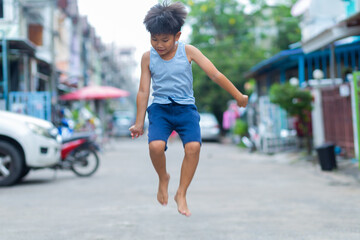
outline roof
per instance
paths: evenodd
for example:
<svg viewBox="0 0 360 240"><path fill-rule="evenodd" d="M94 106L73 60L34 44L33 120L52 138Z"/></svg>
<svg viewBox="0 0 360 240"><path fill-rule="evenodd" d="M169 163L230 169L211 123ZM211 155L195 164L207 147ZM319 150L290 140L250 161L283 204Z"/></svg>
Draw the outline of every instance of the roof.
<svg viewBox="0 0 360 240"><path fill-rule="evenodd" d="M8 45L8 49L14 50L18 50L23 52L27 52L33 54L34 54L36 50L36 46L28 40L26 39L13 39L7 38L9 39L6 39ZM0 45L2 45L2 41L0 41Z"/></svg>
<svg viewBox="0 0 360 240"><path fill-rule="evenodd" d="M360 12L358 12L353 15L343 20L329 28L326 29L315 36L303 42L302 43L302 47L305 53L309 53L315 51L319 49L327 46L332 43L336 41L350 36L359 35L360 33Z"/></svg>
<svg viewBox="0 0 360 240"><path fill-rule="evenodd" d="M294 49L284 50L280 52L268 59L262 61L253 67L247 72L244 74L245 78L249 78L252 77L258 73L259 73L272 69L279 66L284 66L286 63L288 67L292 62L297 64L297 61L294 61L298 56L303 55L312 55L311 53L307 53L302 49L304 48L296 48ZM360 41L360 37L358 38L351 39L350 38L351 42L347 41L347 39L339 40L333 43L338 47L345 46L350 46L356 44L357 46ZM328 45L323 46L323 48L329 47L328 46Z"/></svg>
<svg viewBox="0 0 360 240"><path fill-rule="evenodd" d="M245 74L245 78L253 77L252 76L256 74L255 73L259 72L264 71L267 69L280 64L287 60L292 56L296 55L303 54L303 52L301 48L298 48L294 49L284 50L273 56L272 57L262 61L253 67L246 73Z"/></svg>

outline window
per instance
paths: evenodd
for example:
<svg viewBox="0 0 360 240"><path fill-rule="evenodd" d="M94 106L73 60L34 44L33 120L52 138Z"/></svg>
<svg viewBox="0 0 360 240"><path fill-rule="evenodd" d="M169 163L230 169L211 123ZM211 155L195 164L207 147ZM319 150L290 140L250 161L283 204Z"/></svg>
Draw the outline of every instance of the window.
<svg viewBox="0 0 360 240"><path fill-rule="evenodd" d="M30 41L34 43L34 44L38 46L42 46L43 44L43 26L39 24L29 24L28 27L28 37Z"/></svg>
<svg viewBox="0 0 360 240"><path fill-rule="evenodd" d="M0 0L0 18L4 18L4 0Z"/></svg>

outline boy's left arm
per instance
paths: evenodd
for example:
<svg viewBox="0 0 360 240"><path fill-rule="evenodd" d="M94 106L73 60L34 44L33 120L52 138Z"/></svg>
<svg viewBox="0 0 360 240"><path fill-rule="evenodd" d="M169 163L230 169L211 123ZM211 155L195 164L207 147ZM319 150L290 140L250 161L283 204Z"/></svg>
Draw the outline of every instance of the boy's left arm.
<svg viewBox="0 0 360 240"><path fill-rule="evenodd" d="M233 84L228 78L219 71L217 69L211 61L204 55L203 55L201 51L195 47L191 45L186 45L186 52L189 58L198 64L202 69L209 77L211 79L215 82L225 90L231 94L237 102L238 106L242 107L246 107L246 106L248 102L248 97L247 95L243 95Z"/></svg>

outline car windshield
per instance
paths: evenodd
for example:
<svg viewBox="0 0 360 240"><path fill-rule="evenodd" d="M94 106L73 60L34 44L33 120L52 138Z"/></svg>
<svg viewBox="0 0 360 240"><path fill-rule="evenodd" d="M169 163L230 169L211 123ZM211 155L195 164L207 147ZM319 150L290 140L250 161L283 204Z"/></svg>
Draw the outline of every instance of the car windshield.
<svg viewBox="0 0 360 240"><path fill-rule="evenodd" d="M206 113L202 113L201 115L200 113L200 117L201 121L210 121L214 122L214 121L216 122L217 121L214 115Z"/></svg>
<svg viewBox="0 0 360 240"><path fill-rule="evenodd" d="M113 117L117 119L121 118L125 118L130 119L134 117L134 115L130 112L115 112L113 116L115 116Z"/></svg>

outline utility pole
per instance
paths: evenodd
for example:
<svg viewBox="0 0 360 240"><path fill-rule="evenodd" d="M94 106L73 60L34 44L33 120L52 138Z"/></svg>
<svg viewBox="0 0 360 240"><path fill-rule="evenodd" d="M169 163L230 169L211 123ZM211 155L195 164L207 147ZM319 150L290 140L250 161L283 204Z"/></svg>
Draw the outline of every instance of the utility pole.
<svg viewBox="0 0 360 240"><path fill-rule="evenodd" d="M50 48L51 54L51 67L52 65L51 72L51 76L49 85L50 89L51 103L52 106L56 104L57 102L57 85L56 72L55 53L55 37L54 20L55 6L57 2L57 0L53 0L55 1L50 1L50 13L51 11L50 21L51 27L50 25L51 33L51 50ZM55 115L50 109L50 111L52 116L51 119L54 119Z"/></svg>
<svg viewBox="0 0 360 240"><path fill-rule="evenodd" d="M2 58L3 76L3 80L1 84L0 82L0 87L2 84L3 88L3 98L5 102L5 110L8 110L8 65L7 46L6 35L4 30L0 30L0 32L2 36Z"/></svg>
<svg viewBox="0 0 360 240"><path fill-rule="evenodd" d="M330 46L330 78L332 79L333 85L335 81L335 48L334 43L331 43Z"/></svg>

